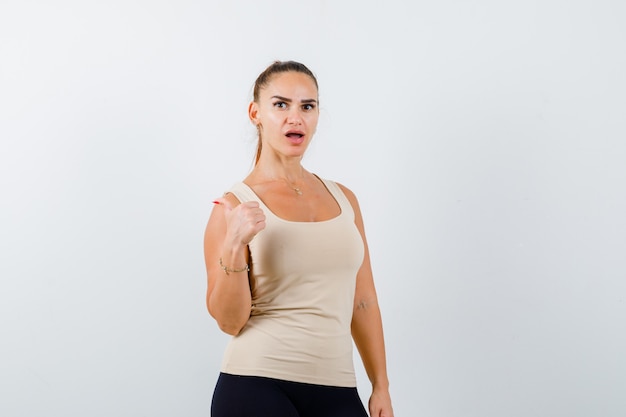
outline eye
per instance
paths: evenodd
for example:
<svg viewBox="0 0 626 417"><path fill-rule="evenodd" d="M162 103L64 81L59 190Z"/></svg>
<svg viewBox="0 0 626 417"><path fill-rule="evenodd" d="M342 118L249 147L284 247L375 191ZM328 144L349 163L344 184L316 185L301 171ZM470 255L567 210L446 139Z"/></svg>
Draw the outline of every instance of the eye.
<svg viewBox="0 0 626 417"><path fill-rule="evenodd" d="M304 104L303 106L302 104L302 109L306 111L310 111L315 109L315 105L313 104Z"/></svg>
<svg viewBox="0 0 626 417"><path fill-rule="evenodd" d="M279 108L279 109L283 109L287 108L287 103L283 101L278 101L273 103L273 106Z"/></svg>

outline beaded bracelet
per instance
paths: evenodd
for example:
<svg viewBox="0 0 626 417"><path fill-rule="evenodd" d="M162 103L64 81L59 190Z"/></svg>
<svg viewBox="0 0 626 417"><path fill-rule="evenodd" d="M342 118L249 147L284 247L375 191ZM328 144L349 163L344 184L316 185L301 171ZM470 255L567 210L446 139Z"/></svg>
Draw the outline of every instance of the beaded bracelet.
<svg viewBox="0 0 626 417"><path fill-rule="evenodd" d="M247 263L244 268L238 269L231 269L223 264L221 256L219 259L219 264L221 268L228 276L230 272L236 273L245 271L248 272L250 271L249 266Z"/></svg>

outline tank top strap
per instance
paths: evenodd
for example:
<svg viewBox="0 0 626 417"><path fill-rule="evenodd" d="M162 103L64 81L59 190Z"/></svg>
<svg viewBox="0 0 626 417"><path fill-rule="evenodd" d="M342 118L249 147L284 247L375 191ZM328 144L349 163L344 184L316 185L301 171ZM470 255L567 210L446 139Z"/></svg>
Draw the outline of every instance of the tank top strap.
<svg viewBox="0 0 626 417"><path fill-rule="evenodd" d="M346 216L354 221L354 217L355 217L352 205L346 196L343 191L336 182L318 177L324 184L329 191L333 196L339 205L341 209L341 215Z"/></svg>
<svg viewBox="0 0 626 417"><path fill-rule="evenodd" d="M226 193L232 193L240 202L255 201L260 202L258 197L249 186L242 182L238 182L233 185Z"/></svg>

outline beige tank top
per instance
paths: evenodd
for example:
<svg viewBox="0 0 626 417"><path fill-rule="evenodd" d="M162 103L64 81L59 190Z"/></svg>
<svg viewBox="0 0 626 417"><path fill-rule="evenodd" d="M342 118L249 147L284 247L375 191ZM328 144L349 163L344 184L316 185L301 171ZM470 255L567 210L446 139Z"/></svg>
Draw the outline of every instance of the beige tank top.
<svg viewBox="0 0 626 417"><path fill-rule="evenodd" d="M351 204L335 182L322 180L341 208L341 214L332 219L318 222L295 222L282 219L272 213L246 183L238 183L230 190L241 202L258 201L266 216L266 227L250 243L250 281L252 297L251 316L241 332L229 342L223 360L222 371L229 374L261 376L291 381L343 387L356 387L353 363L351 325L357 273L363 261L364 245L354 221L354 214Z"/></svg>

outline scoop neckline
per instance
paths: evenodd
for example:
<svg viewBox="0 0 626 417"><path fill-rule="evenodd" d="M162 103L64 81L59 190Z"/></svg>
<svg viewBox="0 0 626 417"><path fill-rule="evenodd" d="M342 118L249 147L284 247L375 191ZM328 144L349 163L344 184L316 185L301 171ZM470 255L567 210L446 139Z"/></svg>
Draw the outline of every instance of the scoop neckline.
<svg viewBox="0 0 626 417"><path fill-rule="evenodd" d="M315 174L313 174L324 186L328 192L335 201L338 206L340 211L338 215L329 219L317 221L298 221L285 219L279 216L271 210L249 185L242 181L240 183L250 191L255 197L262 206L264 208L275 218L281 221L286 223L301 224L319 224L326 223L334 221L338 219L344 215L344 210L339 200L338 196L333 193L326 182L326 181L321 178Z"/></svg>

